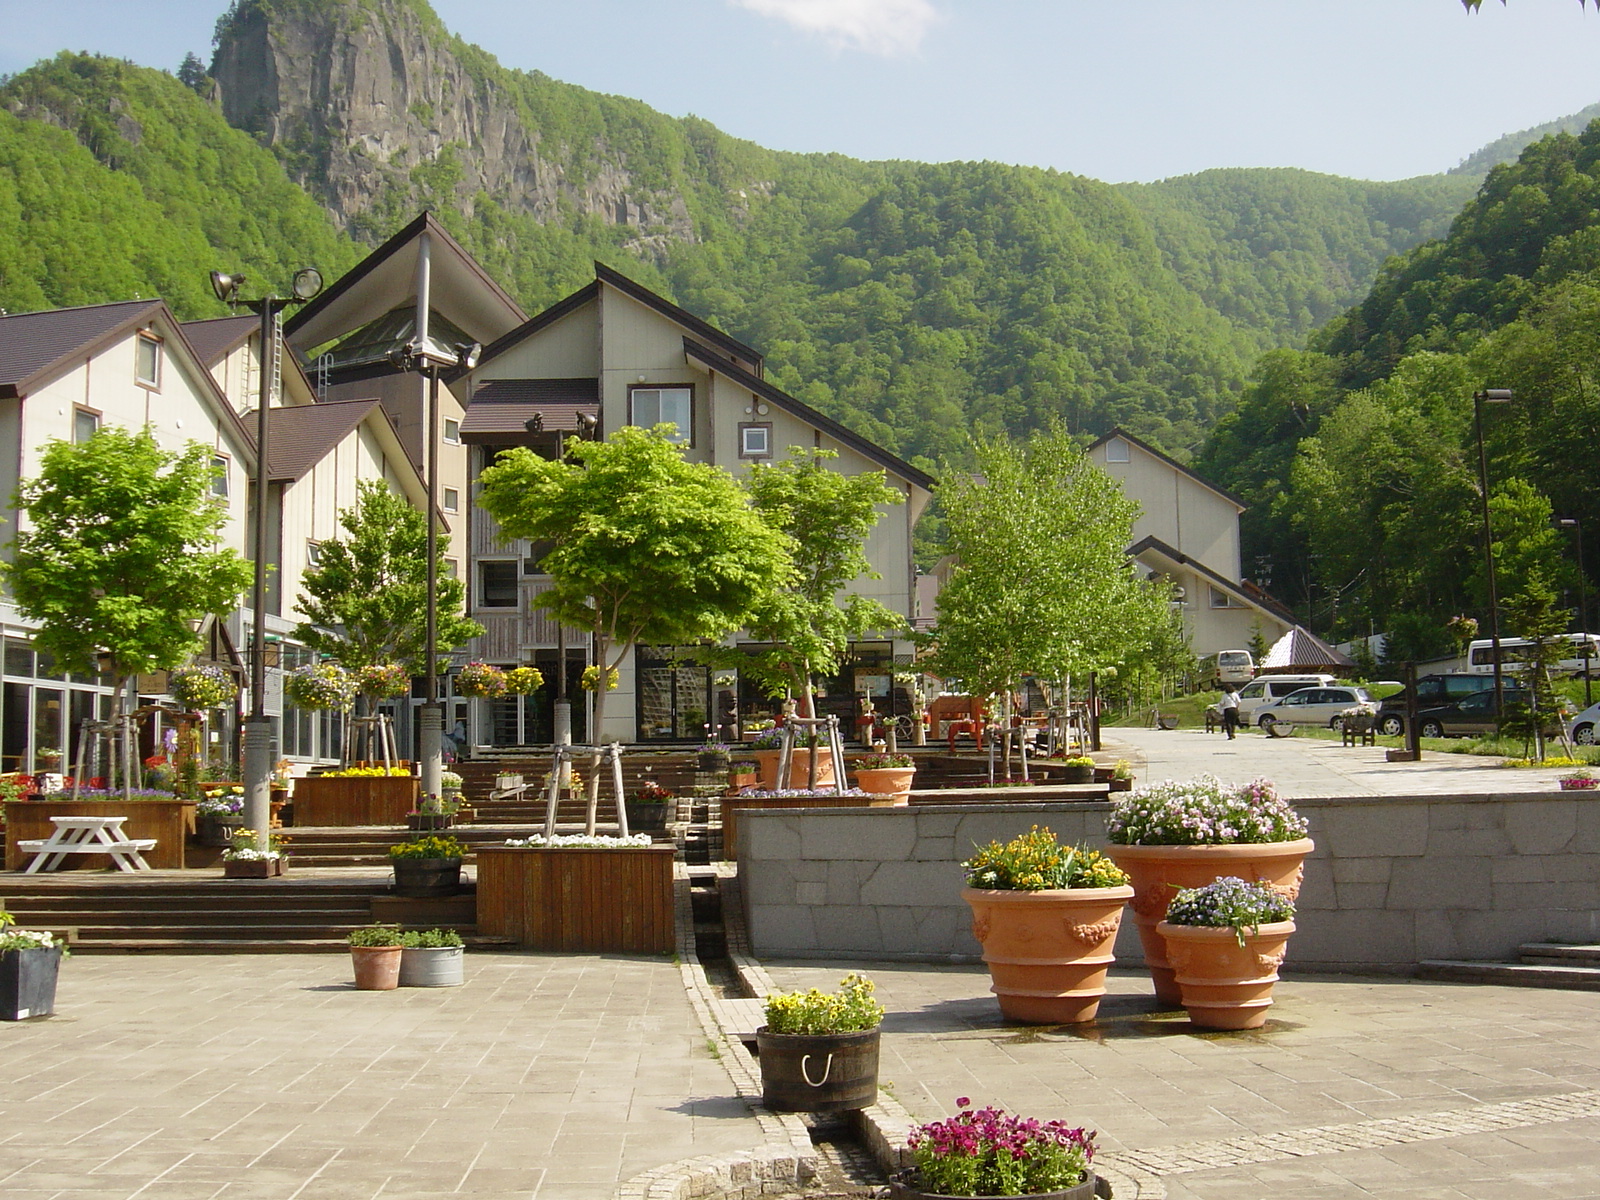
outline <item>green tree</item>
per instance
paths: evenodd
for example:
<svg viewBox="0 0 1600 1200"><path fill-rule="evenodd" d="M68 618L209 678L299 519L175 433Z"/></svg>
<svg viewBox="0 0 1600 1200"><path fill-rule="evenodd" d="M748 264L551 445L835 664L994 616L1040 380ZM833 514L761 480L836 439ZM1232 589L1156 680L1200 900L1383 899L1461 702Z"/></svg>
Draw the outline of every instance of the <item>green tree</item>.
<svg viewBox="0 0 1600 1200"><path fill-rule="evenodd" d="M150 431L105 427L81 444L52 440L43 449L39 476L19 483L14 502L28 518L13 540L11 562L3 564L4 575L21 614L41 624L33 640L63 668L92 675L102 654L113 678L116 715L123 715L123 683L130 675L179 666L201 646L195 624L208 614L223 615L234 608L251 572L235 551L217 545L226 504L213 494L212 449L192 441L182 452L163 451ZM131 740L124 736L123 787L131 786Z"/></svg>
<svg viewBox="0 0 1600 1200"><path fill-rule="evenodd" d="M426 673L427 541L426 517L380 480L361 481L356 504L338 515L347 536L322 542L318 564L304 573L298 607L306 617L295 629L296 638L350 670L398 663L414 675ZM445 572L441 538L437 574L437 646L442 655L484 632L482 626L463 615L465 584Z"/></svg>
<svg viewBox="0 0 1600 1200"><path fill-rule="evenodd" d="M189 52L185 56L177 72L178 81L198 93L204 91L209 80L209 76L201 59L194 52Z"/></svg>
<svg viewBox="0 0 1600 1200"><path fill-rule="evenodd" d="M552 547L540 564L553 580L540 602L557 620L592 633L602 679L640 642L678 647L716 639L743 625L760 602L788 580L793 569L785 536L757 513L737 481L722 468L687 461L669 440L670 426L652 429L622 428L604 442L568 440L566 461L544 460L523 447L508 452L481 475L480 505L497 521L504 536L549 543ZM606 688L596 688L595 743L602 738Z"/></svg>
<svg viewBox="0 0 1600 1200"><path fill-rule="evenodd" d="M975 694L1006 693L1027 673L1054 679L1118 664L1167 639L1173 621L1168 587L1139 577L1125 554L1137 506L1126 498L1114 480L1096 467L1059 423L1021 445L998 439L976 441L977 476L951 471L939 486L957 565L939 596L929 667L937 674L961 680Z"/></svg>
<svg viewBox="0 0 1600 1200"><path fill-rule="evenodd" d="M752 655L739 651L696 655L714 666L736 666L776 695L789 688L802 698L801 716L814 715L814 677L836 672L851 639L870 631L890 632L904 628L906 619L876 600L846 591L858 578L879 578L865 555L863 543L881 518L881 507L904 503L905 495L888 484L882 471L849 476L827 466L835 451L792 447L788 461L752 466L746 485L757 512L788 537L795 573L761 600L744 626L755 641L771 644L771 648Z"/></svg>
<svg viewBox="0 0 1600 1200"><path fill-rule="evenodd" d="M1552 670L1555 664L1570 654L1571 648L1565 635L1571 611L1558 606L1555 589L1541 569L1534 567L1529 571L1523 589L1505 599L1504 606L1508 619L1532 645L1523 655L1527 703L1508 705L1502 724L1503 731L1523 738L1525 747L1532 743L1541 762L1545 756L1544 731L1548 726L1559 723L1556 717L1563 704L1552 683Z"/></svg>

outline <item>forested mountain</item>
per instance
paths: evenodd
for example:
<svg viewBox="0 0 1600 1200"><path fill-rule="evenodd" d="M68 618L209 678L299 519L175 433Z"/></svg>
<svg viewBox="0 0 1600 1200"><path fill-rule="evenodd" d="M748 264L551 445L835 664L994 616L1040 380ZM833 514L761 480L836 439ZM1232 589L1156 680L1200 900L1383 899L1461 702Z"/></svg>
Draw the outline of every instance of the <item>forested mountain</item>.
<svg viewBox="0 0 1600 1200"><path fill-rule="evenodd" d="M334 271L426 205L532 310L584 283L597 256L765 349L774 379L816 406L925 465L963 450L969 427L1025 433L1054 412L1084 434L1122 423L1173 451L1186 454L1235 400L1249 364L1263 348L1299 344L1314 326L1358 300L1386 256L1440 232L1472 190L1472 180L1450 175L1377 185L1288 170L1217 171L1155 184L1112 186L1070 174L989 163L930 165L776 153L725 135L702 120L669 118L641 104L510 69L448 32L424 0L236 0L221 16L212 74L192 91L159 74L104 60L64 57L22 74L2 88L9 188L34 188L15 251L36 258L75 239L28 175L33 154L49 154L77 176L69 209L95 201L109 212L88 243L118 265L97 291L71 273L104 269L75 263L0 272L0 303L15 308L162 291L187 315L216 311L201 289L206 268L224 260L265 277L311 259ZM321 203L345 238L337 237L289 179Z"/></svg>
<svg viewBox="0 0 1600 1200"><path fill-rule="evenodd" d="M1397 634L1393 658L1422 657L1451 650L1444 623L1454 613L1485 616L1487 598L1472 394L1486 387L1513 389L1515 402L1482 406L1500 595L1515 595L1537 575L1556 585L1569 609L1581 599L1571 535L1551 529L1552 514L1581 521L1587 562L1596 562L1600 501L1592 449L1600 440L1600 123L1578 135L1556 134L1529 145L1516 163L1496 167L1441 241L1425 244L1385 266L1367 299L1314 335L1309 351L1276 351L1260 360L1235 412L1221 420L1200 457L1199 467L1255 505L1246 522L1247 553L1263 560L1259 571L1285 598L1316 608L1318 623L1342 633L1389 629Z"/></svg>

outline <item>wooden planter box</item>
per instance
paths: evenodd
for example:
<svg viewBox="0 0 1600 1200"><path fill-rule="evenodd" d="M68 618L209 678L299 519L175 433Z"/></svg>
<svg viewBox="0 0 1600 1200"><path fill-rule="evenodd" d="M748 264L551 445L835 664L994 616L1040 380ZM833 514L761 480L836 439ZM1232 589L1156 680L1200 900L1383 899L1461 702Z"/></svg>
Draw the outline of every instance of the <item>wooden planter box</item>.
<svg viewBox="0 0 1600 1200"><path fill-rule="evenodd" d="M187 836L196 830L195 803L176 800L98 800L92 801L46 800L10 802L4 805L7 831L5 868L14 872L25 867L32 857L18 847L23 839L48 839L56 829L49 818L56 816L126 816L121 832L130 839L156 839L156 845L142 855L153 869L183 869ZM103 869L112 863L108 855L74 854L66 857L60 869Z"/></svg>
<svg viewBox="0 0 1600 1200"><path fill-rule="evenodd" d="M298 827L407 826L407 814L416 809L419 798L419 781L411 777L313 777L297 779L294 792L294 821Z"/></svg>
<svg viewBox="0 0 1600 1200"><path fill-rule="evenodd" d="M675 846L666 844L648 847L608 849L477 846L477 930L480 935L512 938L521 946L534 949L579 952L668 953L675 948L673 877Z"/></svg>
<svg viewBox="0 0 1600 1200"><path fill-rule="evenodd" d="M825 796L763 797L729 796L722 799L723 843L723 859L736 862L737 844L737 823L739 811L751 809L791 809L897 807L897 798L890 795L856 795Z"/></svg>

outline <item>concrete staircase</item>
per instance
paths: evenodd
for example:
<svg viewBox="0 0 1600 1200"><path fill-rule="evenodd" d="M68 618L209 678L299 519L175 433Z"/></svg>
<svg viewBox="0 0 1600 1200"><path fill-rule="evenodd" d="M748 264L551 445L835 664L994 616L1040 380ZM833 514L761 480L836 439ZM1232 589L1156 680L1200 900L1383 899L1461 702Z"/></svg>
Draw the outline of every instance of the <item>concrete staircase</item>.
<svg viewBox="0 0 1600 1200"><path fill-rule="evenodd" d="M1527 943L1519 947L1519 961L1504 963L1446 960L1429 960L1420 964L1418 977L1429 980L1482 983L1512 986L1559 988L1600 991L1600 945L1575 945L1555 943Z"/></svg>

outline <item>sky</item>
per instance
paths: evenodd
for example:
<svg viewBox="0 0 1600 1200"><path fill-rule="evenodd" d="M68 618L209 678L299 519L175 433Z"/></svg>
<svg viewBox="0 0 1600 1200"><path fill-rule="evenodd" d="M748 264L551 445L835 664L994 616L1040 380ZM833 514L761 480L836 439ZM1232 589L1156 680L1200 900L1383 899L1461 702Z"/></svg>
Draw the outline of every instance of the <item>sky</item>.
<svg viewBox="0 0 1600 1200"><path fill-rule="evenodd" d="M495 54L503 64L642 101L672 116L696 114L729 133L777 150L836 152L863 159L988 160L1051 167L1112 182L1159 179L1217 167L1291 166L1357 178L1396 179L1445 170L1496 137L1570 114L1600 99L1600 0L1487 0L1475 15L1453 0L432 0L449 29ZM211 31L225 0L0 0L0 73L12 73L63 49L95 51L174 71L188 50L209 61Z"/></svg>

